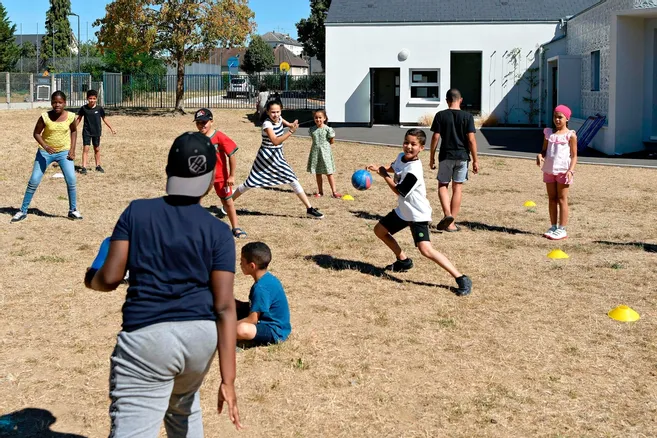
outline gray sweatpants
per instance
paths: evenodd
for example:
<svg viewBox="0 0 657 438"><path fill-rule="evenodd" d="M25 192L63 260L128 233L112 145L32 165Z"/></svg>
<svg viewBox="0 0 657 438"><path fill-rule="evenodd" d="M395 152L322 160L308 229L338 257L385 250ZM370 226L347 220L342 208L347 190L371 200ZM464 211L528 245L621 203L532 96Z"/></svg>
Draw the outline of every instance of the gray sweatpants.
<svg viewBox="0 0 657 438"><path fill-rule="evenodd" d="M110 438L137 437L141 438L158 437L163 419L168 437L203 437L203 429L199 389L210 367L217 346L217 332L216 323L212 321L184 321L154 324L131 332L121 331L117 337L117 343L111 358L110 383L110 413L111 423Z"/></svg>

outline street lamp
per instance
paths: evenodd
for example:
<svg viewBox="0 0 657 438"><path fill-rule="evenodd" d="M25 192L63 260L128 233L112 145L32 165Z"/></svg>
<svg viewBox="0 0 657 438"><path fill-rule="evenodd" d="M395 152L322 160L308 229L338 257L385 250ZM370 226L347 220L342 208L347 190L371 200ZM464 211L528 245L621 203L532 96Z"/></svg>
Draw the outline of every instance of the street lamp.
<svg viewBox="0 0 657 438"><path fill-rule="evenodd" d="M67 14L70 16L76 16L77 18L77 29L78 27L77 36L77 55L78 73L80 73L80 49L81 51L80 44L80 17L78 14L72 13Z"/></svg>

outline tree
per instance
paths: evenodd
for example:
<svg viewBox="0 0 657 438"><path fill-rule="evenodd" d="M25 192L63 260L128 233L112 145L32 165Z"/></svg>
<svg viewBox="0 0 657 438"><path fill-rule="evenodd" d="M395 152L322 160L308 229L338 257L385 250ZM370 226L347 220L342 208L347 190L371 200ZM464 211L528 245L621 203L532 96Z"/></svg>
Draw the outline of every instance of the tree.
<svg viewBox="0 0 657 438"><path fill-rule="evenodd" d="M16 26L10 23L4 6L0 2L0 71L4 72L9 71L13 68L20 57L20 48L16 43L14 33L15 35Z"/></svg>
<svg viewBox="0 0 657 438"><path fill-rule="evenodd" d="M69 16L71 13L71 5L70 0L50 0L50 7L46 14L46 20L45 33L42 39L40 47L40 55L42 60L47 61L53 58L60 57L69 57L71 48L73 35L70 25ZM53 52L53 38L54 40L54 55Z"/></svg>
<svg viewBox="0 0 657 438"><path fill-rule="evenodd" d="M25 58L35 58L36 56L36 48L34 44L32 42L28 41L24 41L22 45L20 47L21 52L21 56Z"/></svg>
<svg viewBox="0 0 657 438"><path fill-rule="evenodd" d="M101 51L112 50L120 61L129 47L136 48L139 53L151 53L168 55L167 62L177 67L176 102L176 110L184 113L183 105L185 65L197 59L207 58L211 50L219 45L229 47L236 45L243 45L247 38L255 29L254 14L248 7L248 0L205 0L201 2L188 0L114 0L106 6L106 17L94 22L94 26L100 26L100 30L96 33Z"/></svg>
<svg viewBox="0 0 657 438"><path fill-rule="evenodd" d="M268 44L265 41L261 36L256 35L251 40L245 54L242 69L249 74L262 72L270 68L275 62L275 56L272 47Z"/></svg>
<svg viewBox="0 0 657 438"><path fill-rule="evenodd" d="M302 19L296 24L299 41L303 44L304 52L307 56L316 56L324 69L325 55L325 30L324 23L331 4L331 0L311 0L311 13L309 19Z"/></svg>
<svg viewBox="0 0 657 438"><path fill-rule="evenodd" d="M80 54L81 56L96 57L100 57L101 55L100 51L97 46L98 45L94 42L87 42L80 44Z"/></svg>

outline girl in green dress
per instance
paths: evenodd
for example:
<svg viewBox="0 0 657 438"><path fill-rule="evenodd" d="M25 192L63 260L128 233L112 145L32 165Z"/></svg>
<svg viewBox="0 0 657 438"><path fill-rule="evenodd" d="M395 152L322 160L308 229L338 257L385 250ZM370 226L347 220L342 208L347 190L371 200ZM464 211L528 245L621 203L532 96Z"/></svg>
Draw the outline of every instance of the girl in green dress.
<svg viewBox="0 0 657 438"><path fill-rule="evenodd" d="M325 110L319 109L313 113L315 125L309 129L309 133L312 139L312 144L308 161L307 168L308 172L316 175L318 190L312 195L317 198L323 196L323 184L322 175L326 175L331 189L333 198L342 198L341 194L337 192L335 182L333 175L335 171L335 164L332 152L332 145L334 144L335 132L332 128L326 125L328 119Z"/></svg>

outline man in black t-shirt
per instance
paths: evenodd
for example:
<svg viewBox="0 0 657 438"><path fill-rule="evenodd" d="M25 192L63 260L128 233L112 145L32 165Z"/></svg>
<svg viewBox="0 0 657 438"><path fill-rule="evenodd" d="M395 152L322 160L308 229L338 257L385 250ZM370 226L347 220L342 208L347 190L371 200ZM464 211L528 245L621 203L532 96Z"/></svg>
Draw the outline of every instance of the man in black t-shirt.
<svg viewBox="0 0 657 438"><path fill-rule="evenodd" d="M468 167L471 154L472 158L473 173L477 174L479 170L475 134L474 119L471 114L460 109L463 98L457 89L449 89L446 98L449 108L439 112L435 115L431 128L433 134L431 143L430 160L430 167L435 170L435 153L440 139L442 138L439 154L439 169L437 177L439 184L439 197L444 214L443 218L437 225L436 229L450 232L461 230L454 222L460 209L462 194L462 185L468 178ZM450 182L452 182L452 196L451 201L448 189Z"/></svg>
<svg viewBox="0 0 657 438"><path fill-rule="evenodd" d="M96 171L103 173L105 172L101 165L100 156L100 138L102 134L102 127L101 120L106 124L114 135L116 132L109 123L106 118L105 112L103 108L97 104L97 100L98 94L96 90L87 90L87 96L88 104L81 107L77 114L76 124L79 125L82 118L84 117L83 138L83 143L82 166L80 170L80 174L87 174L87 164L89 149L93 143L96 166Z"/></svg>

